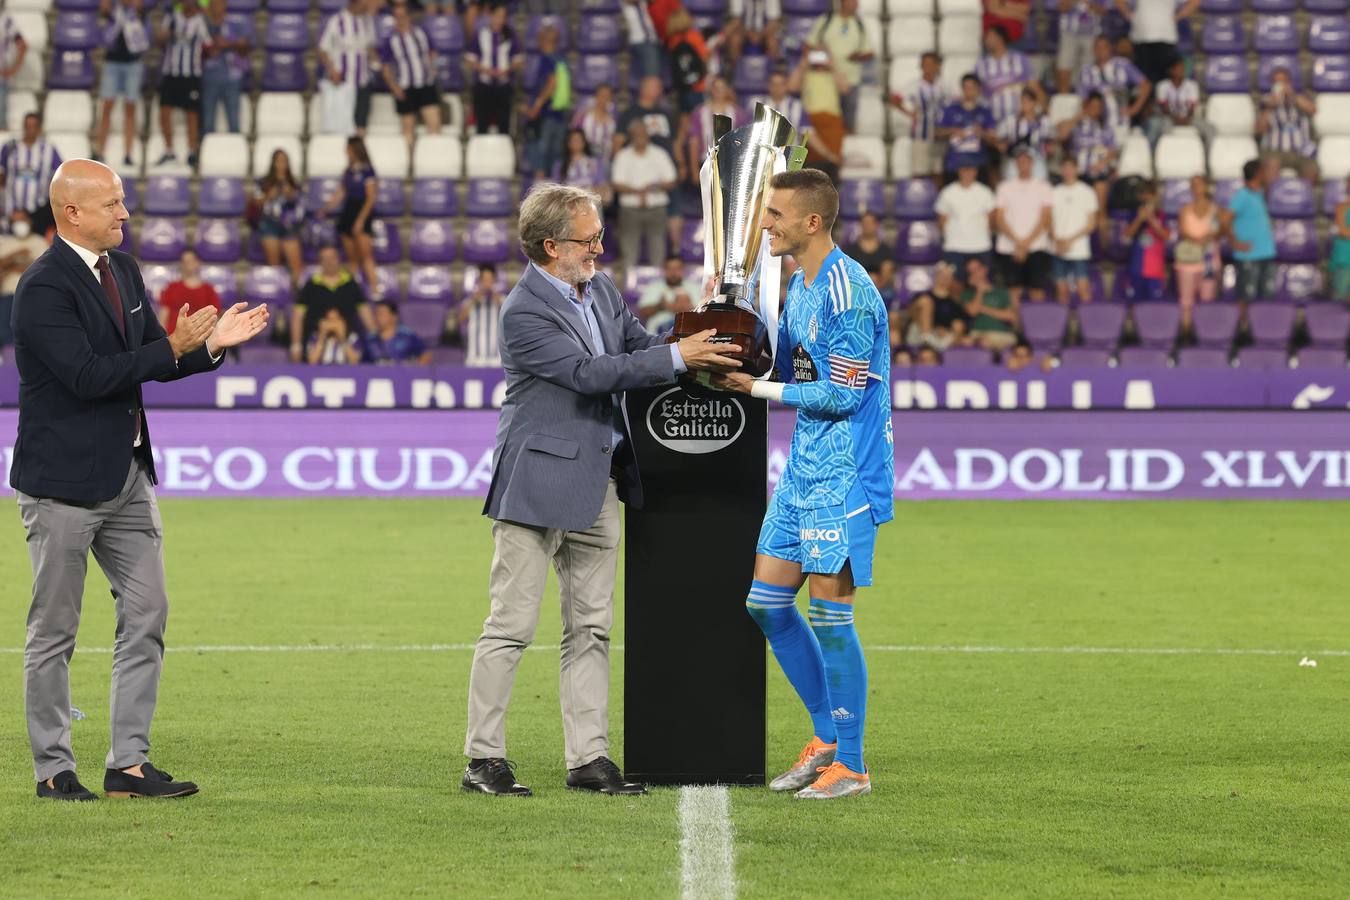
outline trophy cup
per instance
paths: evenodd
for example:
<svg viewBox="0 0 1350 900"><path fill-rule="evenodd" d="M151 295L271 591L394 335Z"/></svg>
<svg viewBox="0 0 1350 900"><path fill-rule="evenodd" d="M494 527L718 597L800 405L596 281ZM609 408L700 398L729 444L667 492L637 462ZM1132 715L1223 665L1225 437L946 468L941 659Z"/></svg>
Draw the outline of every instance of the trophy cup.
<svg viewBox="0 0 1350 900"><path fill-rule="evenodd" d="M773 358L772 342L755 291L762 284L761 271L762 218L771 180L777 172L800 169L807 153L791 123L784 115L762 103L756 103L752 122L732 131L732 118L714 115L714 138L703 173L706 255L709 272L718 279L712 298L697 309L677 314L670 340L675 341L710 328L717 330L711 342L740 345L741 351L729 355L741 361L741 371L759 378L771 369ZM779 266L776 258L765 265ZM772 304L777 303L776 284Z"/></svg>

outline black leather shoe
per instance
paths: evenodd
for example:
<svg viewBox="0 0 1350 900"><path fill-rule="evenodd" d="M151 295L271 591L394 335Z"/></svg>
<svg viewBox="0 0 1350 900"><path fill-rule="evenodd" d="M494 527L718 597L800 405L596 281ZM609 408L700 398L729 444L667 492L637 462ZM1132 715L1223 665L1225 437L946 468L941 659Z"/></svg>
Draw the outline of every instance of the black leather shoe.
<svg viewBox="0 0 1350 900"><path fill-rule="evenodd" d="M189 796L198 792L198 786L194 783L186 781L174 781L170 774L157 769L149 761L141 764L142 778L114 769L109 769L105 771L104 788L106 796L110 798L173 798Z"/></svg>
<svg viewBox="0 0 1350 900"><path fill-rule="evenodd" d="M625 781L617 765L606 757L601 756L584 766L570 770L565 783L569 789L592 791L608 795L636 795L648 793L644 784Z"/></svg>
<svg viewBox="0 0 1350 900"><path fill-rule="evenodd" d="M462 790L492 795L517 796L531 796L533 792L526 786L515 781L514 763L502 758L471 759L470 765L466 767L462 781Z"/></svg>
<svg viewBox="0 0 1350 900"><path fill-rule="evenodd" d="M48 798L69 801L92 801L98 799L96 795L83 786L78 780L74 771L63 771L54 776L51 780L55 787L49 787L45 781L37 782L36 795L41 798Z"/></svg>

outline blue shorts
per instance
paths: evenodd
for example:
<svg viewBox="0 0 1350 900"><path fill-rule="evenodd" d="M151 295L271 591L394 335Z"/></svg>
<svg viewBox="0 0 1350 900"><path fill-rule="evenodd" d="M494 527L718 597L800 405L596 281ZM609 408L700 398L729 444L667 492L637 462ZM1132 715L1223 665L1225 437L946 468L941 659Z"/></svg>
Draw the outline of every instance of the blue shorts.
<svg viewBox="0 0 1350 900"><path fill-rule="evenodd" d="M100 89L100 97L104 100L114 100L120 98L129 103L139 102L141 96L145 65L143 61L127 62L108 62L104 61Z"/></svg>
<svg viewBox="0 0 1350 900"><path fill-rule="evenodd" d="M795 504L792 489L787 481L780 480L770 501L759 536L756 553L800 564L804 573L838 574L849 562L855 587L863 587L872 585L872 564L877 527L873 522L870 505L860 482L855 481L844 504L802 509Z"/></svg>
<svg viewBox="0 0 1350 900"><path fill-rule="evenodd" d="M1058 282L1071 282L1089 279L1089 274L1088 260L1072 260L1055 257L1053 264L1054 279Z"/></svg>

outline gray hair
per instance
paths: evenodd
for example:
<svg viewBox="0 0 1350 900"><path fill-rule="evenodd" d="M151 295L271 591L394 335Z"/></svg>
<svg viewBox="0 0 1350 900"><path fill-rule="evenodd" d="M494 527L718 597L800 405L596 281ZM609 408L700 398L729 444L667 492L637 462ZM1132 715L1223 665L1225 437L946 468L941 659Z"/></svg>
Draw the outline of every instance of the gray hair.
<svg viewBox="0 0 1350 900"><path fill-rule="evenodd" d="M589 205L600 214L600 198L593 192L577 186L548 182L535 184L522 204L519 215L518 227L523 251L531 261L541 264L547 263L550 258L544 248L544 241L562 239L570 227L573 215L584 205Z"/></svg>

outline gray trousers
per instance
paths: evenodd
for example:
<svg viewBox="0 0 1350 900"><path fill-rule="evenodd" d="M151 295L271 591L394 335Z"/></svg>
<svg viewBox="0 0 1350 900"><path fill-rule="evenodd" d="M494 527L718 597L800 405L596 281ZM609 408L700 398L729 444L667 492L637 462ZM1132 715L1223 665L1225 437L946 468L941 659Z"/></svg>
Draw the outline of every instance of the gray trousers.
<svg viewBox="0 0 1350 900"><path fill-rule="evenodd" d="M168 605L163 565L162 523L154 490L142 463L134 458L125 483L117 498L87 507L19 493L18 500L33 569L32 603L27 622L24 675L27 722L37 781L45 781L62 771L75 769L70 730L69 660L74 652L90 549L110 583L115 603L116 627L112 666L110 720L112 746L105 762L108 768L127 768L145 762L161 672Z"/></svg>
<svg viewBox="0 0 1350 900"><path fill-rule="evenodd" d="M666 254L668 207L664 204L659 207L643 208L619 207L618 219L620 231L620 253L625 272L631 271L633 266L638 264L640 246L638 241L646 242L647 264L654 267L663 265Z"/></svg>
<svg viewBox="0 0 1350 900"><path fill-rule="evenodd" d="M610 480L600 516L589 530L574 532L497 521L492 525L495 548L490 577L490 611L475 650L469 684L468 726L464 753L471 758L506 757L505 718L519 661L535 634L550 560L557 572L561 595L562 631L560 662L560 692L567 768L577 768L608 752L609 643L620 531L619 506L614 479Z"/></svg>

